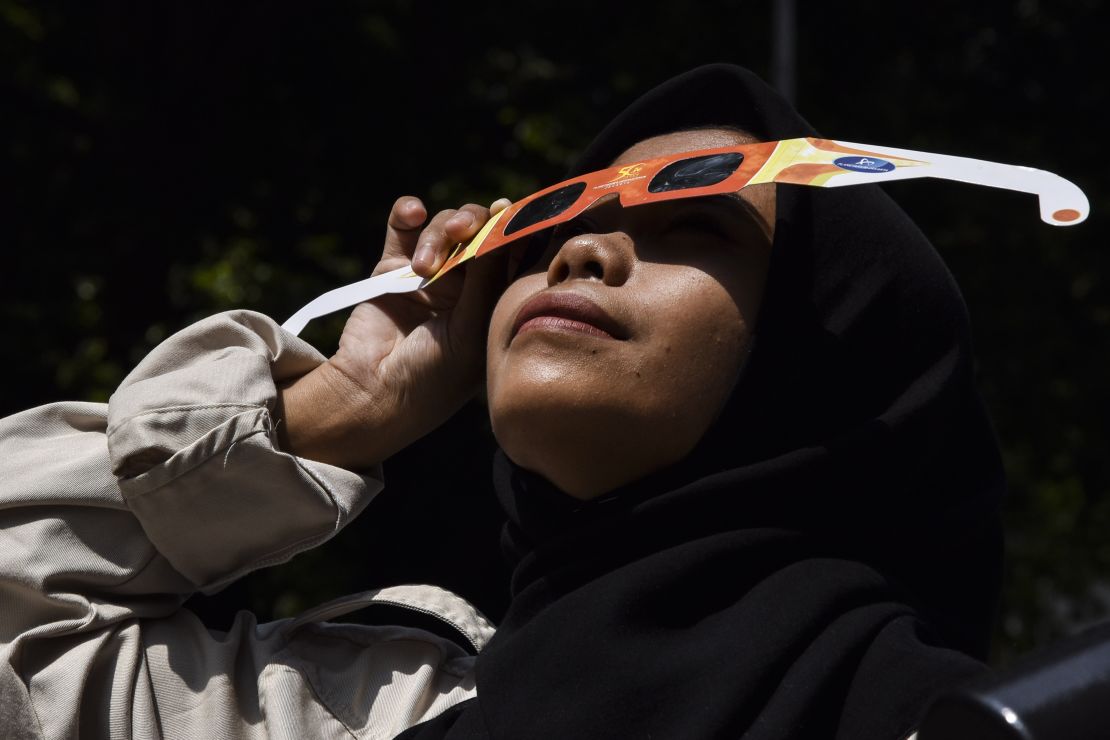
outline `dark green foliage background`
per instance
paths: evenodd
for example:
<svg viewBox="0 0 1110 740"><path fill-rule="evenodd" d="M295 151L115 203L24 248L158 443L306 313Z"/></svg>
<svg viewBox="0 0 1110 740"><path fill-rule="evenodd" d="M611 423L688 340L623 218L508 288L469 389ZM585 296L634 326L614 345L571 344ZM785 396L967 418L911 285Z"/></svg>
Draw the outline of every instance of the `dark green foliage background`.
<svg viewBox="0 0 1110 740"><path fill-rule="evenodd" d="M0 346L0 414L63 398L105 400L129 368L156 343L196 318L240 306L283 318L317 293L367 274L375 260L388 207L399 194L418 194L436 208L522 195L559 179L573 154L637 92L696 63L732 60L767 75L771 51L769 2L629 3L490 5L404 1L285 4L263 2L151 3L0 1L0 319L8 337ZM1034 165L1066 175L1090 195L1094 216L1078 229L1055 229L1039 223L1033 197L952 184L892 183L890 190L934 241L964 287L977 333L981 383L1003 444L1010 482L1008 579L994 646L998 663L1100 618L1110 609L1110 469L1107 425L1110 292L1105 215L1110 207L1105 162L1107 8L1096 0L894 3L871 0L851 4L800 2L797 105L826 136ZM482 408L475 403L462 417L389 463L390 487L370 512L328 546L193 604L213 624L225 623L236 606L279 617L347 591L402 580L431 580L460 589L495 616L504 605L504 574L496 555L497 519L486 488L489 445ZM333 346L342 318L313 325L307 337L326 352ZM465 434L472 447L448 446L452 434Z"/></svg>

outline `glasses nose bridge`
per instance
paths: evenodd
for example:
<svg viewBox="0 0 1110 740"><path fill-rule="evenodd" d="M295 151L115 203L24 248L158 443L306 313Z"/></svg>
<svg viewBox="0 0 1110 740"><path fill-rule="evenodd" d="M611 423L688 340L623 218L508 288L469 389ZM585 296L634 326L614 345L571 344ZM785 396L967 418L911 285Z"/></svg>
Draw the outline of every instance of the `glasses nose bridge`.
<svg viewBox="0 0 1110 740"><path fill-rule="evenodd" d="M635 259L635 250L630 236L624 229L602 232L589 232L572 236L561 245L548 268L548 286L574 279L597 280L614 287L623 284L630 276Z"/></svg>

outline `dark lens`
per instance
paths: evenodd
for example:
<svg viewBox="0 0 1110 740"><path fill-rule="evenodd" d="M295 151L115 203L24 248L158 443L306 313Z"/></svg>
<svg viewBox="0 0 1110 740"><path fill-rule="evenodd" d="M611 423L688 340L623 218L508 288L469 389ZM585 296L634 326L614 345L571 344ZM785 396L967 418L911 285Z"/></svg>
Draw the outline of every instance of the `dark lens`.
<svg viewBox="0 0 1110 740"><path fill-rule="evenodd" d="M737 170L744 158L742 153L731 152L719 154L695 157L674 162L663 169L654 177L648 187L648 192L655 193L708 186L722 182Z"/></svg>
<svg viewBox="0 0 1110 740"><path fill-rule="evenodd" d="M564 187L542 196L528 203L514 216L506 226L504 232L506 236L559 215L572 206L579 198L586 188L586 182L579 182Z"/></svg>

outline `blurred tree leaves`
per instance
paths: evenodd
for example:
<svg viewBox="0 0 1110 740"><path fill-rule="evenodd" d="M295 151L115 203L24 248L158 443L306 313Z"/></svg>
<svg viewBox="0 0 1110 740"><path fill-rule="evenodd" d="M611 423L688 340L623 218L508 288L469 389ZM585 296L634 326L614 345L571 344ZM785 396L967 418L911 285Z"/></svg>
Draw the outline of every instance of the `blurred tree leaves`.
<svg viewBox="0 0 1110 740"><path fill-rule="evenodd" d="M131 366L168 334L213 311L247 307L283 319L310 297L366 274L374 263L388 207L399 194L418 194L434 209L521 195L558 180L577 150L638 91L698 63L732 60L765 74L769 57L769 2L637 3L532 3L527 14L508 7L392 1L299 6L255 2L168 4L0 2L0 316L14 336L0 348L5 377L0 414L61 398L105 399ZM1001 438L1013 493L1008 505L1009 569L995 652L1002 661L1110 611L1110 465L1106 463L1110 302L1104 218L1110 203L1099 139L1108 99L1103 32L1110 17L1098 0L946 2L924 6L869 0L851 5L800 3L798 106L828 136L1028 164L1059 172L1081 184L1091 198L1094 217L1076 230L1042 227L1030 197L955 185L895 184L889 188L938 246L965 290L977 332L982 386ZM269 617L390 578L437 580L466 592L495 614L505 600L483 455L452 457L445 440L482 426L482 408L476 407L393 462L390 488L376 507L387 528L365 517L329 547L251 578L206 608L215 615L237 599ZM483 532L491 545L448 567L430 553L426 562L384 565L391 531L410 527L454 554ZM314 323L306 336L326 352L333 346L342 317ZM485 512L470 532L458 532L457 522L475 505Z"/></svg>

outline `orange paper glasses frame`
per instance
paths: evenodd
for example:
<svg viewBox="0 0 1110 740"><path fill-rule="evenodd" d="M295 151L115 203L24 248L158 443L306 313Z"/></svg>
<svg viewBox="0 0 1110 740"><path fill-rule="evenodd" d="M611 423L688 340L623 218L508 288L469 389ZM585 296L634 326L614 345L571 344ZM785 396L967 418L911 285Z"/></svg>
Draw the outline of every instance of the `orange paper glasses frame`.
<svg viewBox="0 0 1110 740"><path fill-rule="evenodd" d="M779 142L765 142L753 144L709 149L672 155L593 172L563 182L537 192L511 205L491 218L480 232L467 244L458 245L435 277L442 275L463 261L480 256L509 242L526 237L551 226L575 218L602 197L616 193L623 207L675 199L734 192L748 184L767 161Z"/></svg>
<svg viewBox="0 0 1110 740"><path fill-rule="evenodd" d="M1042 221L1055 225L1073 225L1085 219L1089 209L1086 197L1075 185L1051 173L1031 168L926 152L807 137L686 152L592 172L546 188L515 203L493 217L469 243L456 247L436 278L462 262L579 215L601 197L616 192L623 207L667 200L736 192L748 185L773 182L822 187L834 187L912 178L933 177L1033 193L1039 196Z"/></svg>

